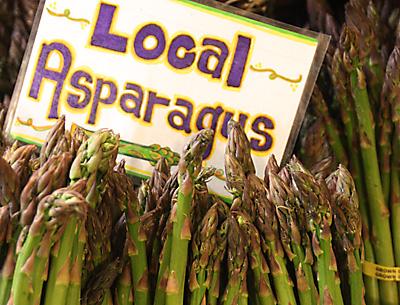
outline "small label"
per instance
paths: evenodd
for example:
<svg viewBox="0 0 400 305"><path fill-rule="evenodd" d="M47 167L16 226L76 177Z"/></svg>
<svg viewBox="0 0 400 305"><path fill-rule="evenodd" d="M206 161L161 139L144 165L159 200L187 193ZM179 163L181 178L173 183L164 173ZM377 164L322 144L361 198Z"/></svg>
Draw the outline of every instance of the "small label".
<svg viewBox="0 0 400 305"><path fill-rule="evenodd" d="M379 280L396 282L400 281L400 267L387 267L364 261L363 264L363 273L368 276Z"/></svg>

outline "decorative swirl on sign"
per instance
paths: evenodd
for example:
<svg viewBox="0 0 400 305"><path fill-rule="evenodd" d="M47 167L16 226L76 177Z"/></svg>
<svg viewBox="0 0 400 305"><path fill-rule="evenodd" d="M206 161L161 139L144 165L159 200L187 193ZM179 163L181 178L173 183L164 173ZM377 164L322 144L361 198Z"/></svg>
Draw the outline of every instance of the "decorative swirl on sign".
<svg viewBox="0 0 400 305"><path fill-rule="evenodd" d="M25 121L17 117L17 123L21 125L30 127L34 130L40 132L46 131L51 129L54 126L38 126L34 125L33 120L34 119L30 118Z"/></svg>
<svg viewBox="0 0 400 305"><path fill-rule="evenodd" d="M69 20L83 24L87 25L90 24L90 21L86 19L82 18L79 18L71 17L71 12L69 9L65 9L63 13L58 13L54 11L49 8L46 8L47 12L52 16L57 17L66 18Z"/></svg>
<svg viewBox="0 0 400 305"><path fill-rule="evenodd" d="M256 72L259 72L270 73L269 78L269 79L274 80L278 79L278 78L290 83L296 84L301 83L302 79L303 79L303 75L300 74L298 78L296 79L292 79L282 75L278 74L274 69L270 68L264 68L259 64L255 65L251 65L250 68L250 69Z"/></svg>

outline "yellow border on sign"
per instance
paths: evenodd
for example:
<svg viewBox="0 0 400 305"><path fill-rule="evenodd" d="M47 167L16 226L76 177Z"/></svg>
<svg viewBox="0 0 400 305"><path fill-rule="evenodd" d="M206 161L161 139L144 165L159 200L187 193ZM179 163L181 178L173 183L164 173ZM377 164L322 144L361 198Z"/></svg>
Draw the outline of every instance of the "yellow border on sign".
<svg viewBox="0 0 400 305"><path fill-rule="evenodd" d="M265 23L232 13L224 11L195 2L188 0L170 0L172 1L207 13L216 16L221 17L221 15L226 19L230 20L243 25L249 26L258 30L261 30L267 33L301 43L312 46L317 46L319 41L315 38L310 37L294 32L271 25Z"/></svg>

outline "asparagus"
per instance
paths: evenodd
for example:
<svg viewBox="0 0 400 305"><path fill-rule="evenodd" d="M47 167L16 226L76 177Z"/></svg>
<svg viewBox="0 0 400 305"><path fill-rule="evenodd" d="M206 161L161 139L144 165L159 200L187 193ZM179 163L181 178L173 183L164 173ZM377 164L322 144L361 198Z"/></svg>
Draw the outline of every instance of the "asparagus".
<svg viewBox="0 0 400 305"><path fill-rule="evenodd" d="M400 75L399 71L400 67L400 48L396 47L391 54L387 65L385 82L383 90L382 99L386 100L388 104L389 110L392 114L392 121L394 125L393 139L391 143L386 143L393 146L388 149L392 149L392 155L388 165L389 169L388 173L390 173L391 185L390 207L392 215L391 224L392 232L398 232L398 220L400 215L399 194L399 161L400 156L399 143L400 113L399 109L400 101L399 87L400 83ZM400 266L400 238L397 234L393 234L394 250L396 266Z"/></svg>
<svg viewBox="0 0 400 305"><path fill-rule="evenodd" d="M190 299L190 304L195 305L203 304L206 299L206 291L210 287L214 265L219 258L221 250L221 246L217 244L219 230L221 225L225 220L229 211L227 207L224 203L217 201L208 211L202 221L199 230L196 232L192 241L192 251L194 258L190 269L189 288L191 292Z"/></svg>
<svg viewBox="0 0 400 305"><path fill-rule="evenodd" d="M332 206L334 217L334 223L341 248L345 252L346 258L346 267L348 270L348 282L350 287L351 305L360 305L365 303L364 298L364 290L361 260L361 233L362 227L357 196L354 183L349 172L343 166L339 166L339 169L330 175L326 181L332 197Z"/></svg>
<svg viewBox="0 0 400 305"><path fill-rule="evenodd" d="M11 154L9 160L7 160L10 164L17 176L19 180L19 184L21 189L25 186L28 181L30 174L31 176L31 171L29 166L29 162L33 156L37 149L35 145L26 145L18 148Z"/></svg>
<svg viewBox="0 0 400 305"><path fill-rule="evenodd" d="M132 282L131 271L131 267L129 262L127 262L123 268L122 272L120 275L117 280L117 284L115 290L114 304L119 305L128 305L133 304L134 299L133 298L133 291Z"/></svg>
<svg viewBox="0 0 400 305"><path fill-rule="evenodd" d="M0 206L9 206L11 215L15 214L19 209L19 204L20 184L19 180L16 174L12 168L7 161L0 157L0 173L1 171L0 180L0 194L1 192L0 201Z"/></svg>
<svg viewBox="0 0 400 305"><path fill-rule="evenodd" d="M248 256L248 249L247 242L248 238L240 227L237 219L232 214L228 219L228 252L228 282L224 294L222 302L223 305L246 304L246 302L242 302L243 294L247 293L247 286Z"/></svg>
<svg viewBox="0 0 400 305"><path fill-rule="evenodd" d="M317 86L314 89L312 97L312 102L315 110L318 116L323 118L324 123L327 134L327 138L329 142L331 147L333 150L338 162L347 166L348 162L347 154L343 145L341 141L341 136L339 132L338 128L333 120L330 116L329 111L324 98L321 92Z"/></svg>
<svg viewBox="0 0 400 305"><path fill-rule="evenodd" d="M64 153L62 154L51 158L31 176L27 184L21 192L21 217L20 222L22 226L30 225L31 224L36 213L37 205L43 198L59 188L64 187L67 181L69 169L72 159L71 153Z"/></svg>
<svg viewBox="0 0 400 305"><path fill-rule="evenodd" d="M183 304L186 269L189 242L191 238L190 224L191 226L190 212L194 190L194 182L199 174L201 169L203 155L213 136L213 130L206 129L199 132L189 143L185 148L178 166L179 175L178 177L179 185L177 197L176 210L172 212L171 218L173 226L172 230L171 251L171 255L169 265L169 272L166 290L166 305Z"/></svg>
<svg viewBox="0 0 400 305"><path fill-rule="evenodd" d="M302 241L301 227L300 227L296 213L296 205L294 195L290 189L279 176L270 171L269 175L271 200L276 207L276 211L280 226L280 236L283 246L288 258L293 262L295 270L297 289L301 305L312 304L314 305L318 303L318 295L312 271L312 262L307 257L302 245L307 245L308 241Z"/></svg>
<svg viewBox="0 0 400 305"><path fill-rule="evenodd" d="M65 116L61 116L56 123L52 128L47 135L44 143L41 148L40 153L40 165L43 166L48 159L52 156L56 156L61 153L70 151L70 145L71 139L67 136L69 135L65 130Z"/></svg>
<svg viewBox="0 0 400 305"><path fill-rule="evenodd" d="M100 227L98 218L94 211L100 202L106 187L106 183L105 176L114 165L117 153L119 140L119 136L115 135L109 130L102 129L96 132L81 145L73 162L70 171L70 178L72 186L82 179L87 179L84 192L89 208L86 228L88 235L87 246L86 265L85 272L91 271L108 257L102 257L101 248L101 240L98 240L98 228ZM74 241L75 249L72 250L73 256L71 259L75 268L73 270L75 275L81 274L82 262L84 255L85 245L84 247L82 236L79 232L84 232L79 227L75 234ZM81 282L82 280L80 276L75 276L68 291L68 298L72 304L78 304L80 299Z"/></svg>
<svg viewBox="0 0 400 305"><path fill-rule="evenodd" d="M74 218L84 222L86 215L86 203L81 195L67 189L61 189L46 197L39 203L38 210L27 236L18 254L12 286L12 290L9 304L16 304L20 305L29 304L39 304L40 302L44 280L47 276L46 268L49 258L50 250L63 234L69 221ZM63 277L59 277L60 281Z"/></svg>
<svg viewBox="0 0 400 305"><path fill-rule="evenodd" d="M136 195L133 190L133 186L130 182L128 177L122 176L122 182L126 187L125 191L126 205L126 216L128 231L127 237L128 243L128 256L130 257L131 265L132 279L134 291L134 304L144 304L142 305L150 304L149 284L148 277L148 268L146 250L146 236L140 218L140 206Z"/></svg>
<svg viewBox="0 0 400 305"><path fill-rule="evenodd" d="M258 304L263 305L276 304L276 301L270 285L269 276L270 271L267 263L262 253L260 236L258 231L254 224L251 221L248 215L243 212L233 211L233 213L237 219L240 226L247 235L249 251L249 256L250 266L254 280L255 294L255 300Z"/></svg>
<svg viewBox="0 0 400 305"><path fill-rule="evenodd" d="M364 22L360 23L363 20L356 8L349 6L347 8L347 22L350 26L344 28L341 43L344 49L345 66L350 76L351 86L358 122L361 151L363 166L366 173L365 180L369 203L369 207L373 232L374 236L373 242L377 263L388 267L396 265L395 263L389 219L389 211L385 203L380 174L378 158L376 148L376 141L373 116L366 86L365 73L361 70L368 52L369 47L365 39L361 40L362 35L369 35L370 31L368 23ZM380 291L381 299L388 304L398 304L398 295L395 283L385 282L380 282Z"/></svg>
<svg viewBox="0 0 400 305"><path fill-rule="evenodd" d="M111 261L107 261L102 264L98 266L92 275L89 279L82 293L82 302L76 304L89 305L108 304L112 303L112 296L108 293L110 293L110 289L115 280L122 270L123 264L120 258L116 258Z"/></svg>
<svg viewBox="0 0 400 305"><path fill-rule="evenodd" d="M209 282L209 287L207 293L207 300L210 305L216 305L218 300L220 296L221 278L221 265L225 255L227 242L227 235L229 226L228 225L229 222L227 218L220 226L217 232L217 237L216 241L217 247L213 249L216 250L212 254L212 260L211 258L212 266L209 262L209 279L206 280Z"/></svg>
<svg viewBox="0 0 400 305"><path fill-rule="evenodd" d="M332 222L332 213L327 194L324 191L323 186L318 183L311 174L304 169L297 159L293 159L290 164L290 172L293 182L293 189L294 193L302 203L305 210L306 223L305 223L307 231L312 235L312 245L314 254L317 260L318 276L318 282L320 297L320 304L343 304L343 301L340 288L340 281L337 275L337 268L335 255L334 255L331 242L332 239L330 227Z"/></svg>

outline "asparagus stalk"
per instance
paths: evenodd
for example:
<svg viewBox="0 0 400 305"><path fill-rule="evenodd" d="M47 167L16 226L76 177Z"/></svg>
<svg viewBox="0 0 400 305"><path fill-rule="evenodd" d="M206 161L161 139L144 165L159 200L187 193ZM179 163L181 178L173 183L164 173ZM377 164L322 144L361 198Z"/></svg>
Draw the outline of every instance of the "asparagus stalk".
<svg viewBox="0 0 400 305"><path fill-rule="evenodd" d="M277 215L280 225L280 234L283 245L288 258L294 263L297 288L301 305L316 305L318 302L318 295L314 280L311 262L307 258L302 246L302 238L301 229L298 223L298 219L296 214L295 201L294 195L290 189L281 178L272 172L269 173L270 191L271 200L276 207ZM304 244L307 244L307 240Z"/></svg>
<svg viewBox="0 0 400 305"><path fill-rule="evenodd" d="M223 305L243 304L242 296L243 292L246 288L247 284L246 285L248 266L248 249L247 242L248 238L241 229L237 220L232 214L228 219L228 224L229 228L228 233L228 282L224 294L222 302Z"/></svg>
<svg viewBox="0 0 400 305"><path fill-rule="evenodd" d="M36 145L26 145L18 148L12 153L8 161L16 174L20 182L20 187L23 188L26 184L31 174L31 170L29 166L29 162L34 155L37 149Z"/></svg>
<svg viewBox="0 0 400 305"><path fill-rule="evenodd" d="M336 158L338 162L347 166L348 160L345 148L341 140L341 136L339 132L338 128L335 124L334 120L330 116L329 111L324 98L321 92L318 87L315 87L313 93L312 98L312 102L315 110L318 116L323 118L324 123L327 134L327 138Z"/></svg>
<svg viewBox="0 0 400 305"><path fill-rule="evenodd" d="M333 252L331 241L332 239L330 227L332 222L332 213L327 194L325 194L323 187L318 183L310 173L306 171L300 163L294 158L289 165L290 173L293 180L292 184L294 193L301 202L305 210L306 221L305 225L307 230L312 236L312 245L314 254L317 260L318 276L318 282L320 297L320 304L327 304L342 305L343 301L340 288L340 281L337 272L336 258Z"/></svg>
<svg viewBox="0 0 400 305"><path fill-rule="evenodd" d="M129 262L127 262L124 267L122 271L122 273L117 280L117 283L115 291L114 304L117 305L128 305L133 304L133 289L131 273L131 267Z"/></svg>
<svg viewBox="0 0 400 305"><path fill-rule="evenodd" d="M389 211L385 202L382 186L378 160L373 116L366 86L365 76L362 70L362 66L369 48L361 39L362 35L368 35L368 24L362 23L360 24L350 23L351 19L359 20L357 11L349 5L347 12L347 18L351 28L345 27L342 37L341 43L344 47L345 51L344 55L346 59L345 67L350 75L350 80L353 97L355 101L355 109L357 114L362 158L364 170L367 174L365 180L369 203L369 207L374 237L373 242L377 263L389 267L395 265L389 219ZM381 298L388 304L398 304L398 295L395 283L385 282L380 282L380 292Z"/></svg>
<svg viewBox="0 0 400 305"><path fill-rule="evenodd" d="M191 238L191 234L190 225L191 225L190 212L194 191L194 182L199 174L201 169L202 161L202 157L208 145L210 144L213 134L212 130L207 129L199 132L189 143L185 148L184 153L181 158L178 168L179 174L178 178L179 184L177 199L176 210L172 213L171 217L173 225L171 248L171 256L169 266L169 272L166 290L166 305L183 304L187 258L189 242Z"/></svg>
<svg viewBox="0 0 400 305"><path fill-rule="evenodd" d="M217 246L212 254L212 261L211 259L212 264L209 263L209 269L208 271L209 277L207 280L209 283L207 294L207 298L208 304L213 305L217 305L220 296L221 278L221 265L225 255L227 242L228 224L228 220L225 220L221 225L217 232Z"/></svg>
<svg viewBox="0 0 400 305"><path fill-rule="evenodd" d="M206 300L206 291L210 287L214 265L221 251L220 247L217 243L219 230L221 225L225 220L229 211L226 205L222 201L217 201L208 211L204 217L198 231L196 232L192 241L192 251L194 258L190 269L189 288L191 292L190 299L190 304L195 305L195 304L200 305Z"/></svg>
<svg viewBox="0 0 400 305"><path fill-rule="evenodd" d="M346 267L348 270L348 282L350 287L351 305L358 305L365 304L364 297L364 290L361 260L361 234L362 226L357 195L353 181L349 172L343 166L339 166L339 169L330 175L327 179L327 185L330 191L332 200L332 206L334 217L334 223L341 248L345 252L346 258Z"/></svg>
<svg viewBox="0 0 400 305"><path fill-rule="evenodd" d="M398 232L398 220L400 215L399 200L400 196L399 177L399 167L400 149L399 145L400 129L400 113L399 109L400 101L400 95L399 91L400 81L400 49L397 45L390 56L386 71L386 75L382 98L386 100L391 111L392 117L392 121L394 125L394 129L391 143L386 143L391 145L392 153L391 159L389 165L389 170L391 181L390 207L392 215L391 222L392 232ZM400 236L397 234L393 234L394 250L396 266L400 266ZM389 123L390 125L390 119L388 119Z"/></svg>
<svg viewBox="0 0 400 305"><path fill-rule="evenodd" d="M68 223L71 218L85 219L87 210L85 201L81 195L67 189L61 189L46 197L39 203L38 211L30 228L26 239L18 255L12 287L11 304L39 304L41 299L43 282L47 276L46 268L49 258L50 250L63 234Z"/></svg>
<svg viewBox="0 0 400 305"><path fill-rule="evenodd" d="M343 64L341 51L338 49L335 53L332 64L333 75L332 79L335 87L338 102L340 103L342 121L346 131L347 145L348 149L352 151L350 155L350 168L356 187L358 195L361 215L364 229L363 228L363 233L365 253L364 252L365 258L368 262L375 263L375 257L372 244L369 237L370 221L368 210L365 186L363 179L363 171L361 158L359 153L360 147L358 136L357 124L358 124L356 115L354 110L353 99L348 93L349 81L345 70ZM377 280L367 276L364 277L365 291L367 304L375 304L379 299L379 289Z"/></svg>
<svg viewBox="0 0 400 305"><path fill-rule="evenodd" d="M261 246L261 242L258 230L251 221L248 215L243 212L233 211L233 213L236 217L240 226L247 235L249 251L249 259L253 277L254 278L255 294L255 300L258 304L263 305L272 305L276 304L276 302L271 286L269 279L269 275L270 271L267 263L262 253Z"/></svg>
<svg viewBox="0 0 400 305"><path fill-rule="evenodd" d="M44 143L41 148L40 153L40 166L43 166L47 160L49 160L52 156L56 156L62 153L66 152L70 152L71 144L71 139L69 135L65 130L65 117L64 115L59 118L56 123L52 128L47 135Z"/></svg>
<svg viewBox="0 0 400 305"><path fill-rule="evenodd" d="M27 184L21 192L21 215L20 222L22 226L30 225L31 224L36 213L37 205L43 198L59 188L64 187L67 181L69 169L72 160L71 153L64 153L62 154L51 158L31 176Z"/></svg>
<svg viewBox="0 0 400 305"><path fill-rule="evenodd" d="M89 252L86 256L84 277L86 272L91 271L108 257L101 252L102 241L98 239L99 220L95 213L97 205L101 202L102 196L105 191L106 185L106 176L109 171L114 165L118 149L119 137L108 130L103 129L96 132L81 145L73 162L70 171L70 177L71 185L73 186L83 179L88 179L83 192L86 196L86 200L89 206L88 213L88 217L85 229L79 227L75 233L73 244L77 247L73 250L71 260L73 263L71 271L73 275L72 282L68 290L67 298L73 304L78 304L81 297L82 267L85 249ZM88 232L87 247L84 246L85 235Z"/></svg>

